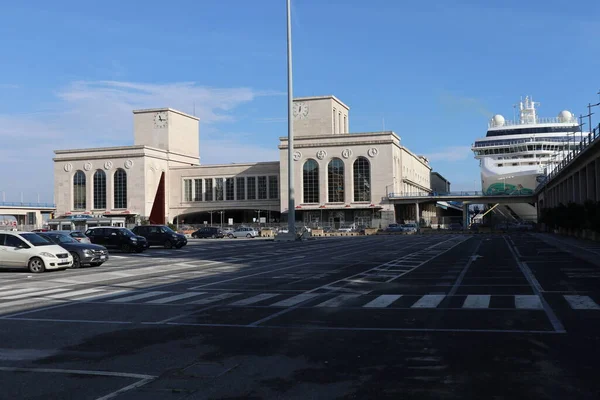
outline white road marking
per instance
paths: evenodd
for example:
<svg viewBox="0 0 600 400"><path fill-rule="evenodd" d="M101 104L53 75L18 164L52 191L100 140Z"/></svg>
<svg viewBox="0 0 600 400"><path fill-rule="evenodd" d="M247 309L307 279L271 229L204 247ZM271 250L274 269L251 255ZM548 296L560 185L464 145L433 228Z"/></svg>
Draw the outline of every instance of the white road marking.
<svg viewBox="0 0 600 400"><path fill-rule="evenodd" d="M155 291L151 292L146 292L144 293L131 296L128 296L116 299L111 300L108 302L119 303L124 303L126 302L138 300L150 297L153 297L164 294L168 293L170 292L158 291Z"/></svg>
<svg viewBox="0 0 600 400"><path fill-rule="evenodd" d="M320 294L312 293L305 293L277 302L271 305L273 307L289 307L306 301L314 298L320 296Z"/></svg>
<svg viewBox="0 0 600 400"><path fill-rule="evenodd" d="M222 300L232 297L240 295L240 293L224 293L217 295L206 298L188 303L186 304L194 304L199 305L208 304Z"/></svg>
<svg viewBox="0 0 600 400"><path fill-rule="evenodd" d="M490 301L491 297L490 295L468 295L464 302L462 307L465 308L489 308Z"/></svg>
<svg viewBox="0 0 600 400"><path fill-rule="evenodd" d="M37 297L42 296L48 294L55 293L63 291L67 291L69 289L61 288L60 289L56 289L46 290L30 293L20 294L21 295L7 296L1 298L4 299L20 299L28 297Z"/></svg>
<svg viewBox="0 0 600 400"><path fill-rule="evenodd" d="M0 309L9 308L15 306L30 305L34 305L34 304L38 306L41 305L41 299L33 298L28 298L30 299L25 299L12 301L10 302L0 303Z"/></svg>
<svg viewBox="0 0 600 400"><path fill-rule="evenodd" d="M446 296L447 295L424 295L424 296L420 298L417 302L412 305L411 308L435 308L443 301Z"/></svg>
<svg viewBox="0 0 600 400"><path fill-rule="evenodd" d="M237 301L229 305L236 306L241 306L254 304L258 302L272 298L278 296L279 294L268 293L264 293L255 296Z"/></svg>
<svg viewBox="0 0 600 400"><path fill-rule="evenodd" d="M191 293L187 292L189 293L178 294L178 295L171 296L164 298L153 300L146 302L146 304L163 304L168 303L179 300L205 294L205 292L197 292Z"/></svg>
<svg viewBox="0 0 600 400"><path fill-rule="evenodd" d="M102 289L83 289L85 290L68 291L70 292L56 294L48 296L47 297L54 299L59 299L76 296L84 295L94 293L101 292L104 290Z"/></svg>
<svg viewBox="0 0 600 400"><path fill-rule="evenodd" d="M13 295L21 293L32 292L39 290L41 289L39 288L23 288L25 289L21 289L9 290L4 292L0 294L0 298L4 298L6 296Z"/></svg>
<svg viewBox="0 0 600 400"><path fill-rule="evenodd" d="M515 295L515 307L518 309L544 309L540 299L538 295Z"/></svg>
<svg viewBox="0 0 600 400"><path fill-rule="evenodd" d="M389 295L382 295L373 300L362 307L369 308L384 308L388 306L394 302L402 296L403 295L391 295L387 294Z"/></svg>
<svg viewBox="0 0 600 400"><path fill-rule="evenodd" d="M595 302L588 296L572 295L564 295L565 300L568 302L572 309L581 309L600 310L600 306Z"/></svg>
<svg viewBox="0 0 600 400"><path fill-rule="evenodd" d="M319 304L318 303L317 307L337 307L349 300L355 299L356 298L360 296L361 295L355 294L343 294L335 297Z"/></svg>

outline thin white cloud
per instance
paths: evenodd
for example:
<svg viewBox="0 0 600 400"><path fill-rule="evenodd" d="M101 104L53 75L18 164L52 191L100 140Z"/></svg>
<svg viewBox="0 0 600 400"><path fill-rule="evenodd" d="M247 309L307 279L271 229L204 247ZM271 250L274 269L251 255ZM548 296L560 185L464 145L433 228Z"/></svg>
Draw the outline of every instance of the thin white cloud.
<svg viewBox="0 0 600 400"><path fill-rule="evenodd" d="M76 81L57 91L55 101L49 106L44 104L44 110L21 110L12 114L0 114L0 167L12 171L27 171L27 180L19 179L9 174L0 175L0 190L6 191L8 199L10 192L36 193L42 187L46 188L45 201L52 201L52 186L53 178L51 164L54 150L106 146L129 145L133 142L133 122L132 109L171 107L200 117L202 163L213 163L271 160L278 160L277 148L273 146L264 149L257 145L246 145L248 135L222 133L218 123L234 121L236 108L261 96L276 95L281 93L270 91L258 91L251 88L215 88L200 86L193 82L183 82L156 84L118 81Z"/></svg>
<svg viewBox="0 0 600 400"><path fill-rule="evenodd" d="M467 159L472 155L470 146L451 146L432 153L425 154L423 155L431 161L439 161L452 162L461 161Z"/></svg>

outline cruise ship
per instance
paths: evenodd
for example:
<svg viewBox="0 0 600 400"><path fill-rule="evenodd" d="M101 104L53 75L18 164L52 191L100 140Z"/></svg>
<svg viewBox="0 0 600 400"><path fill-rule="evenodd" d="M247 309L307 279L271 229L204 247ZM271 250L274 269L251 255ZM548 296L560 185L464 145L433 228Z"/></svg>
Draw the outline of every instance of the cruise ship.
<svg viewBox="0 0 600 400"><path fill-rule="evenodd" d="M556 118L541 118L537 116L536 107L538 103L527 97L518 103L519 115L518 120L509 121L499 114L493 116L489 123L486 136L476 140L472 147L476 159L480 159L482 190L485 195L505 194L531 194L544 177L569 151L578 147L581 140L581 131L577 120L572 113L566 110L561 111Z"/></svg>
<svg viewBox="0 0 600 400"><path fill-rule="evenodd" d="M499 114L493 116L489 123L486 136L476 140L472 147L476 159L480 160L482 190L484 195L504 194L508 195L531 194L544 178L569 151L578 147L581 140L581 130L576 118L570 111L563 110L554 118L541 118L537 116L536 106L540 104L528 97L518 103L519 117L511 122ZM535 207L530 210L523 206L518 214L535 214Z"/></svg>

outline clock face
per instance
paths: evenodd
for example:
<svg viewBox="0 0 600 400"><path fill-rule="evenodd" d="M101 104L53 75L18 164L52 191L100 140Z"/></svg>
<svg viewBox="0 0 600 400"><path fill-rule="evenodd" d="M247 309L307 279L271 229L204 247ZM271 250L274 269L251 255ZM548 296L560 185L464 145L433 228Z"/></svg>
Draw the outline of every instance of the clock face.
<svg viewBox="0 0 600 400"><path fill-rule="evenodd" d="M167 126L168 121L167 114L166 112L159 112L155 114L154 119L154 123L155 127L159 128L163 128Z"/></svg>
<svg viewBox="0 0 600 400"><path fill-rule="evenodd" d="M308 115L309 111L308 106L306 103L300 102L296 102L298 103L294 103L293 112L294 117L297 119L306 119Z"/></svg>

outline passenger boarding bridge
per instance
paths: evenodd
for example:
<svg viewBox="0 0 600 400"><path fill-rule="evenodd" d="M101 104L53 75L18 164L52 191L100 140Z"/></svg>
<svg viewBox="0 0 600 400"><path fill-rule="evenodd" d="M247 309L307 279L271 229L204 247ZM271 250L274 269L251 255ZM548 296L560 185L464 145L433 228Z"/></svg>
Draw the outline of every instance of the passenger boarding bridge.
<svg viewBox="0 0 600 400"><path fill-rule="evenodd" d="M4 224L0 223L0 229L8 229L12 227L17 227L21 229L25 227L32 229L41 228L44 221L44 215L52 214L55 210L55 205L51 203L38 203L16 202L0 202L0 216L8 216L16 218L16 226Z"/></svg>

